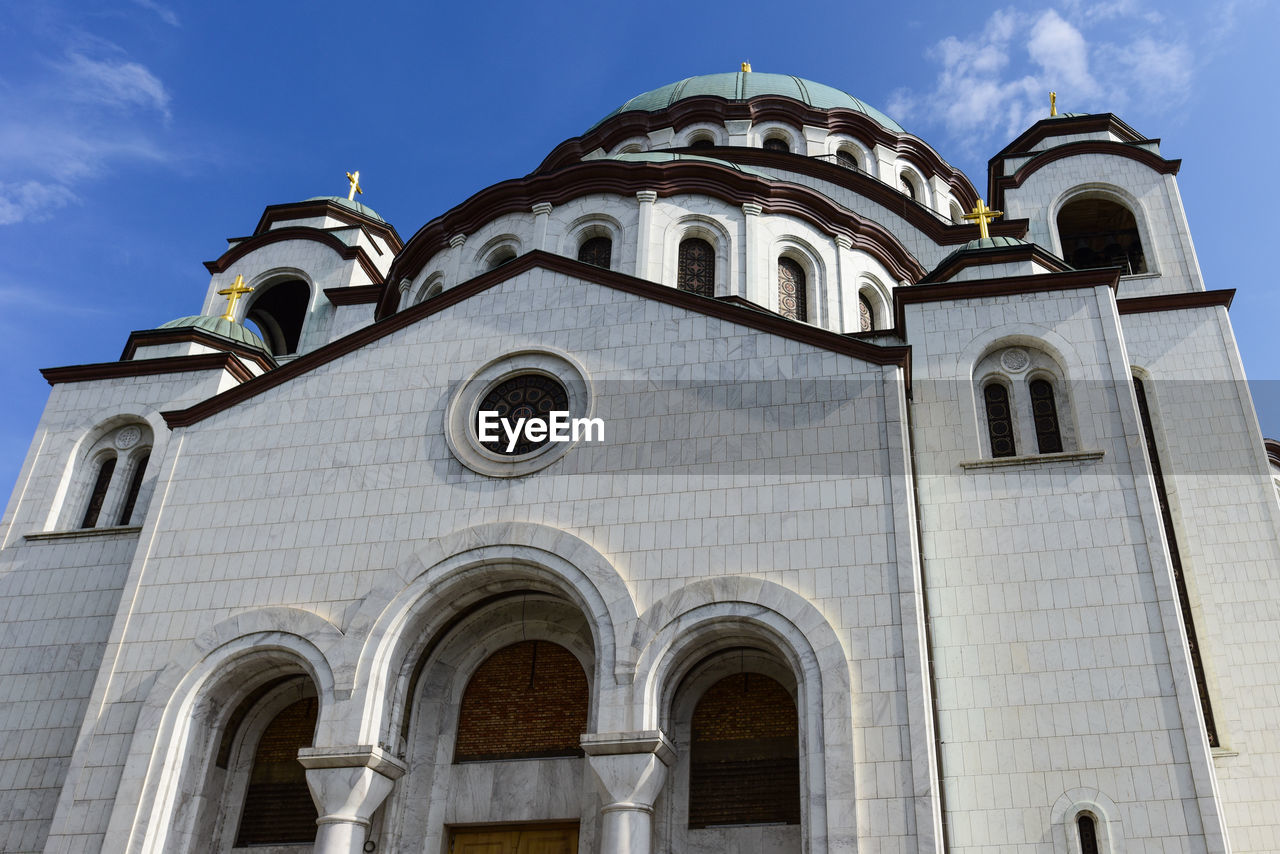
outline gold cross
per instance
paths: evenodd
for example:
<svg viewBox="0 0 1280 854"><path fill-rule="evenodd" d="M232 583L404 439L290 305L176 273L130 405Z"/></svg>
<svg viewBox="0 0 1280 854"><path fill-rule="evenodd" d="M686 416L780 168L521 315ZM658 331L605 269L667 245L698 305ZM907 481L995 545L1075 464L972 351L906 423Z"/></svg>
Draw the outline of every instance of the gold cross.
<svg viewBox="0 0 1280 854"><path fill-rule="evenodd" d="M360 171L352 173L347 171L346 176L350 184L348 199L353 200L356 193L364 194L359 182Z"/></svg>
<svg viewBox="0 0 1280 854"><path fill-rule="evenodd" d="M1050 101L1051 105L1050 116L1054 117L1058 115L1056 105L1056 92L1050 92Z"/></svg>
<svg viewBox="0 0 1280 854"><path fill-rule="evenodd" d="M741 63L741 72L751 72L752 70L751 65L749 61L745 61Z"/></svg>
<svg viewBox="0 0 1280 854"><path fill-rule="evenodd" d="M983 200L979 199L975 207L971 213L963 214L962 218L967 221L976 221L979 227L981 238L989 238L988 222L993 220L998 217L1003 216L1003 212L987 208Z"/></svg>
<svg viewBox="0 0 1280 854"><path fill-rule="evenodd" d="M222 316L222 318L231 322L235 322L234 311L235 305L240 297L255 290L253 287L245 287L243 283L243 276L238 274L235 280L229 288L224 289L217 291L217 294L226 296L228 301L226 312Z"/></svg>

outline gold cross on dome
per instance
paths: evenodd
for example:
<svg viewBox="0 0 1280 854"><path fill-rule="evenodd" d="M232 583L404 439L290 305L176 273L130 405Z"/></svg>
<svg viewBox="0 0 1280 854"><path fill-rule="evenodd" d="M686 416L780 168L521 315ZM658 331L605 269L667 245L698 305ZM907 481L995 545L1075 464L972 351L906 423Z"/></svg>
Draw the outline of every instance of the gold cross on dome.
<svg viewBox="0 0 1280 854"><path fill-rule="evenodd" d="M231 322L235 322L234 311L235 306L240 297L255 290L251 287L245 287L243 281L243 276L238 274L235 280L229 288L224 289L217 291L217 294L226 296L228 301L227 308L222 318Z"/></svg>
<svg viewBox="0 0 1280 854"><path fill-rule="evenodd" d="M967 221L976 221L979 227L980 235L981 238L990 238L988 223L998 217L1003 216L1003 212L987 208L983 199L979 199L976 205L971 213L963 214L962 218Z"/></svg>
<svg viewBox="0 0 1280 854"><path fill-rule="evenodd" d="M1058 114L1056 106L1056 92L1050 92L1050 116L1053 117L1057 116Z"/></svg>
<svg viewBox="0 0 1280 854"><path fill-rule="evenodd" d="M745 61L741 63L741 72L751 72L752 70L751 65L749 61Z"/></svg>
<svg viewBox="0 0 1280 854"><path fill-rule="evenodd" d="M357 193L364 194L359 182L360 173L358 170L353 173L347 171L346 176L350 184L348 199L352 201Z"/></svg>

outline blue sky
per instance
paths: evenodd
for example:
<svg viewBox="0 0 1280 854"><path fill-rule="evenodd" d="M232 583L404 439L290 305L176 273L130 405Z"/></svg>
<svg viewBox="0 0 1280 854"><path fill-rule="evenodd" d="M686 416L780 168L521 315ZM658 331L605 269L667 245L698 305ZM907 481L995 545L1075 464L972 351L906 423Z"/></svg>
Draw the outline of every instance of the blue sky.
<svg viewBox="0 0 1280 854"><path fill-rule="evenodd" d="M0 288L0 377L7 399L0 421L0 491L9 494L48 394L40 367L115 360L130 332L199 311L209 278L201 262L220 256L227 238L250 233L265 205L345 192L344 171L360 169L367 202L409 238L423 223L492 183L531 172L556 143L580 133L632 95L690 75L734 70L747 59L756 70L795 74L844 89L884 110L958 166L984 191L986 159L1047 110L1047 91L1056 89L1064 112L1115 112L1184 163L1179 182L1208 287L1239 289L1231 316L1266 434L1280 436L1280 287L1270 259L1280 182L1272 155L1276 130L1280 13L1265 0L1218 2L894 3L507 3L188 2L179 0L8 0L0 8Z"/></svg>

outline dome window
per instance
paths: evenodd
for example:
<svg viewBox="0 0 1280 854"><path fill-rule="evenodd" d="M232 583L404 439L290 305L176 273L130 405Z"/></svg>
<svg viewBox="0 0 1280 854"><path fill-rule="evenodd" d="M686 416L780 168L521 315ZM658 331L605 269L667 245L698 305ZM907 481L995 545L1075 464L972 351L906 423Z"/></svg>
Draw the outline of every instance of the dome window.
<svg viewBox="0 0 1280 854"><path fill-rule="evenodd" d="M860 167L857 157L848 149L840 149L836 154L836 164L852 171L859 171Z"/></svg>
<svg viewBox="0 0 1280 854"><path fill-rule="evenodd" d="M790 147L786 139L777 136L765 139L763 145L763 149L769 151L788 153L790 152Z"/></svg>
<svg viewBox="0 0 1280 854"><path fill-rule="evenodd" d="M1064 260L1077 269L1120 266L1124 275L1144 273L1148 270L1135 216L1126 206L1107 198L1087 197L1070 202L1059 211L1057 222Z"/></svg>
<svg viewBox="0 0 1280 854"><path fill-rule="evenodd" d="M493 270L517 258L515 250L510 247L501 247L490 256L485 270Z"/></svg>
<svg viewBox="0 0 1280 854"><path fill-rule="evenodd" d="M914 201L917 200L917 191L913 181L906 172L901 172L899 176L899 189L907 196Z"/></svg>
<svg viewBox="0 0 1280 854"><path fill-rule="evenodd" d="M690 238L680 242L678 259L677 288L704 296L714 296L715 284L715 257L714 250L710 243L700 238Z"/></svg>
<svg viewBox="0 0 1280 854"><path fill-rule="evenodd" d="M871 302L867 296L864 294L859 296L859 323L861 332L865 332L874 331L874 314Z"/></svg>
<svg viewBox="0 0 1280 854"><path fill-rule="evenodd" d="M714 147L715 143L714 139L710 136L706 134L699 134L690 140L689 147L694 149L709 148Z"/></svg>
<svg viewBox="0 0 1280 854"><path fill-rule="evenodd" d="M790 258L783 257L778 259L778 310L783 316L794 320L807 321L807 285L805 271L799 263Z"/></svg>

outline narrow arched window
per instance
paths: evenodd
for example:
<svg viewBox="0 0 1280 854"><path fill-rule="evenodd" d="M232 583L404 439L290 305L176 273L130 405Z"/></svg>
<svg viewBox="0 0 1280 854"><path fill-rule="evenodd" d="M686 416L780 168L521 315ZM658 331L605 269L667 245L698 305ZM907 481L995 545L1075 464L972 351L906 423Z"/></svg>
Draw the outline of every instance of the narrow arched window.
<svg viewBox="0 0 1280 854"><path fill-rule="evenodd" d="M859 165L856 156L847 150L843 149L837 152L836 157L836 164L854 171L859 171Z"/></svg>
<svg viewBox="0 0 1280 854"><path fill-rule="evenodd" d="M316 698L306 698L287 706L264 729L256 747L235 846L310 844L315 841L318 815L306 781L305 769L297 760L299 749L312 745L318 710Z"/></svg>
<svg viewBox="0 0 1280 854"><path fill-rule="evenodd" d="M716 144L712 138L705 136L698 136L690 142L689 147L696 149L713 147Z"/></svg>
<svg viewBox="0 0 1280 854"><path fill-rule="evenodd" d="M779 258L778 265L779 313L791 319L807 321L807 282L803 267L797 262L789 258Z"/></svg>
<svg viewBox="0 0 1280 854"><path fill-rule="evenodd" d="M137 458L117 524L124 526L129 524L132 516L146 471L149 460L149 452Z"/></svg>
<svg viewBox="0 0 1280 854"><path fill-rule="evenodd" d="M1029 383L1032 411L1039 453L1055 453L1063 450L1060 428L1052 384L1045 379L1034 379Z"/></svg>
<svg viewBox="0 0 1280 854"><path fill-rule="evenodd" d="M612 240L608 237L593 237L583 242L579 248L578 260L582 262L606 269L610 269Z"/></svg>
<svg viewBox="0 0 1280 854"><path fill-rule="evenodd" d="M990 382L983 389L987 420L987 424L992 456L997 457L1015 456L1016 452L1012 418L1007 387L997 382Z"/></svg>
<svg viewBox="0 0 1280 854"><path fill-rule="evenodd" d="M1099 850L1097 842L1096 823L1092 815L1082 814L1077 818L1077 826L1079 834L1081 854L1098 854Z"/></svg>
<svg viewBox="0 0 1280 854"><path fill-rule="evenodd" d="M859 315L860 331L866 332L874 330L874 314L870 300L864 295L859 295Z"/></svg>
<svg viewBox="0 0 1280 854"><path fill-rule="evenodd" d="M899 179L900 188L904 194L913 200L917 199L916 188L905 172L900 174Z"/></svg>
<svg viewBox="0 0 1280 854"><path fill-rule="evenodd" d="M790 152L789 143L784 139L777 137L770 137L765 140L763 144L764 150L779 152Z"/></svg>
<svg viewBox="0 0 1280 854"><path fill-rule="evenodd" d="M728 676L710 687L698 702L692 717L689 782L689 828L701 828L719 825L800 823L798 718L795 703L786 689L770 677L750 672Z"/></svg>
<svg viewBox="0 0 1280 854"><path fill-rule="evenodd" d="M586 674L577 658L564 647L545 641L524 641L498 650L478 667L465 689L460 707L454 763L581 755L580 739L587 726L589 691Z"/></svg>
<svg viewBox="0 0 1280 854"><path fill-rule="evenodd" d="M96 526L117 462L115 456L107 456L100 463L95 477L88 504L80 526L82 528L92 528Z"/></svg>
<svg viewBox="0 0 1280 854"><path fill-rule="evenodd" d="M677 289L710 297L714 297L715 281L715 259L714 250L710 243L700 238L690 238L681 242L678 255Z"/></svg>
<svg viewBox="0 0 1280 854"><path fill-rule="evenodd" d="M486 269L491 270L495 269L516 259L516 253L514 249L510 247L503 247L492 254L489 258Z"/></svg>

